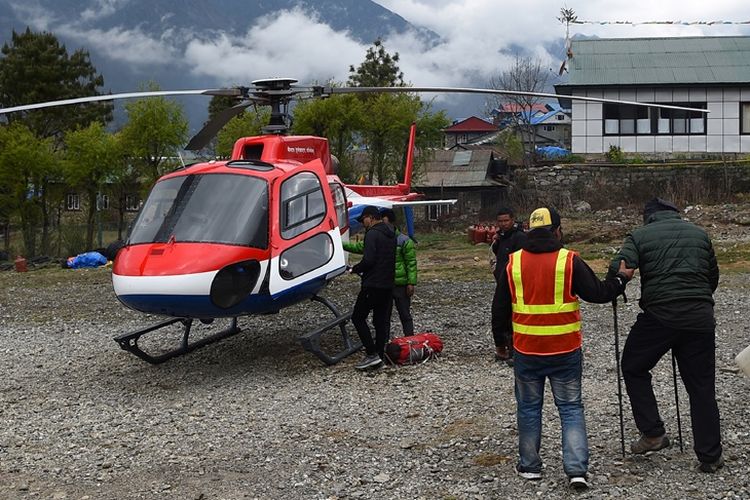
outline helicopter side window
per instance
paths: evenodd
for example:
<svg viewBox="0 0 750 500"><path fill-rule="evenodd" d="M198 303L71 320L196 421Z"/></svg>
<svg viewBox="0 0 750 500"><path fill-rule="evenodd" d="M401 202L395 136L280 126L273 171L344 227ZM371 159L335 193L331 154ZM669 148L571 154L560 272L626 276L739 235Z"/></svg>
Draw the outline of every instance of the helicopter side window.
<svg viewBox="0 0 750 500"><path fill-rule="evenodd" d="M279 263L281 277L286 280L294 279L322 266L330 261L334 252L333 242L330 236L326 233L320 233L308 239L307 239L283 252L280 256Z"/></svg>
<svg viewBox="0 0 750 500"><path fill-rule="evenodd" d="M281 189L281 234L283 238L290 239L304 232L317 226L324 218L326 211L326 206L322 188L317 176L310 172L304 172L293 176L283 182Z"/></svg>
<svg viewBox="0 0 750 500"><path fill-rule="evenodd" d="M333 196L334 204L339 228L343 231L348 225L348 217L345 194L342 186L338 183L329 183L329 187Z"/></svg>

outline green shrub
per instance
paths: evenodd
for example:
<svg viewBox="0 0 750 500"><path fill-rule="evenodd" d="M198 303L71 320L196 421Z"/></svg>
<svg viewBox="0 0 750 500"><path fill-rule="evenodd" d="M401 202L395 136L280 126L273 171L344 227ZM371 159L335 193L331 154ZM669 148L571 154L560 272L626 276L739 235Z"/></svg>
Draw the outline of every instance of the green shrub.
<svg viewBox="0 0 750 500"><path fill-rule="evenodd" d="M620 147L614 145L610 145L609 150L605 155L608 161L612 163L624 163L625 159L622 151Z"/></svg>
<svg viewBox="0 0 750 500"><path fill-rule="evenodd" d="M576 163L574 164L586 163L585 159L583 156L574 154L568 154L560 159L559 162L562 163Z"/></svg>

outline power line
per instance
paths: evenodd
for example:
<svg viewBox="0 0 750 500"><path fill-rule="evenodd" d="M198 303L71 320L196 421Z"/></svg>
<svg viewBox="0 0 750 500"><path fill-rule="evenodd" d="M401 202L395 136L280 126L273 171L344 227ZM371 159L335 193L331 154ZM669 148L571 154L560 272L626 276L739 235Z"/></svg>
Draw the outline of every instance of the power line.
<svg viewBox="0 0 750 500"><path fill-rule="evenodd" d="M689 21L675 20L671 21L667 20L663 21L629 21L625 20L609 21L579 20L578 18L569 20L570 24L610 25L631 25L635 26L640 25L704 25L708 26L717 25L750 25L750 20L744 21L730 21L722 20L700 21Z"/></svg>

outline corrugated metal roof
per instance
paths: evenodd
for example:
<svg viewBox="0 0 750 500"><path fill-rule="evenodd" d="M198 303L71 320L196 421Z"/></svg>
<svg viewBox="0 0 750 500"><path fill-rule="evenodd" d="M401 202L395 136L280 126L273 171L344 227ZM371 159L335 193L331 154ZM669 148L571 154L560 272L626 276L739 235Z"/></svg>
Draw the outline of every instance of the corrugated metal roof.
<svg viewBox="0 0 750 500"><path fill-rule="evenodd" d="M464 187L495 186L499 184L488 177L488 171L494 153L490 150L455 151L451 150L441 150L435 152L434 156L424 167L423 174L415 184L416 187ZM466 163L466 153L470 153L470 160ZM460 164L453 164L458 160Z"/></svg>
<svg viewBox="0 0 750 500"><path fill-rule="evenodd" d="M497 127L491 123L473 116L471 117L460 121L445 129L443 131L447 133L470 132L493 132L497 130Z"/></svg>
<svg viewBox="0 0 750 500"><path fill-rule="evenodd" d="M572 40L572 58L569 62L569 79L566 85L608 85L639 84L648 85L673 84L750 83L750 37L689 37L683 38L594 39Z"/></svg>

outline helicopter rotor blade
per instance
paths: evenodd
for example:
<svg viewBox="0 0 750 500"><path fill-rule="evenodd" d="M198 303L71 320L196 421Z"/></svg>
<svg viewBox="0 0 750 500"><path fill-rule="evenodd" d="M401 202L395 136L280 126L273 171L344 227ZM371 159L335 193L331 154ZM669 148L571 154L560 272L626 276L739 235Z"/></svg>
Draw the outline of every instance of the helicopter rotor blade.
<svg viewBox="0 0 750 500"><path fill-rule="evenodd" d="M155 91L148 91L99 95L53 101L9 107L0 109L0 114L39 109L58 106L125 99L162 96L193 95L234 96L238 97L242 96L246 93L246 89L242 88L226 88L222 89L179 90Z"/></svg>
<svg viewBox="0 0 750 500"><path fill-rule="evenodd" d="M655 103L650 103L613 99L551 93L494 89L450 87L316 87L315 94L322 97L338 94L365 93L466 93L494 95L537 96L535 97L566 99L583 101L620 104L647 107L709 113L706 109Z"/></svg>
<svg viewBox="0 0 750 500"><path fill-rule="evenodd" d="M231 119L240 114L248 107L254 103L263 102L262 99L249 98L234 106L225 109L218 113L194 136L191 139L185 148L187 150L196 151L204 148L210 141Z"/></svg>

